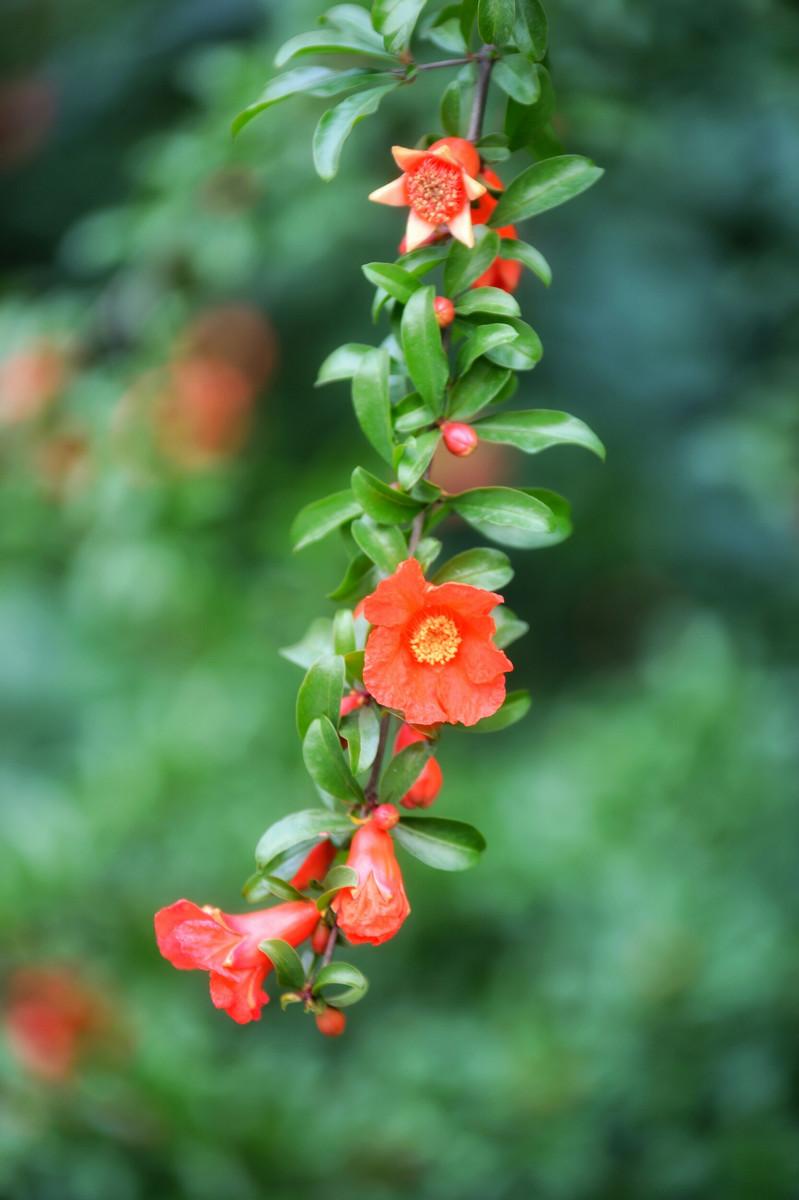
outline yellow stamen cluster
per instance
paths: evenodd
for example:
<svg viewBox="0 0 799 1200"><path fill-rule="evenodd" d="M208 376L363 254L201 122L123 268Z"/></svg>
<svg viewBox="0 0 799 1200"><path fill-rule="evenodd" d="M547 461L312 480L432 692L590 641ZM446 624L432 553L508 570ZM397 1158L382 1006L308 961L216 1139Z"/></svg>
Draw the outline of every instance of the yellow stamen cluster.
<svg viewBox="0 0 799 1200"><path fill-rule="evenodd" d="M442 665L448 663L455 657L462 640L456 624L448 615L436 614L424 618L417 627L409 639L411 651L418 662L433 665Z"/></svg>
<svg viewBox="0 0 799 1200"><path fill-rule="evenodd" d="M407 177L406 188L409 203L420 218L432 225L445 224L464 207L466 196L461 170L453 165L431 156L424 159L418 168Z"/></svg>

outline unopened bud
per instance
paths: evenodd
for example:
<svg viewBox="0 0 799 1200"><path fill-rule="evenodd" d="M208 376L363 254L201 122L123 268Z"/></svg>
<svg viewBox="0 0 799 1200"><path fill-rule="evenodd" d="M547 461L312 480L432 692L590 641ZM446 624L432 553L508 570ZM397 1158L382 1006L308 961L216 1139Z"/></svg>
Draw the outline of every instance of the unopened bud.
<svg viewBox="0 0 799 1200"><path fill-rule="evenodd" d="M387 832L393 828L399 822L399 812L393 804L387 803L378 806L373 812L372 819L375 825L380 829Z"/></svg>
<svg viewBox="0 0 799 1200"><path fill-rule="evenodd" d="M316 927L311 938L311 944L314 954L321 955L325 953L330 936L331 930L324 922L320 922Z"/></svg>
<svg viewBox="0 0 799 1200"><path fill-rule="evenodd" d="M449 298L442 296L437 296L434 300L433 306L436 319L440 328L444 329L451 325L455 318L455 309L453 303Z"/></svg>
<svg viewBox="0 0 799 1200"><path fill-rule="evenodd" d="M331 1037L336 1037L340 1036L344 1033L346 1026L346 1016L338 1009L329 1006L321 1012L317 1014L315 1019L317 1027L324 1036Z"/></svg>
<svg viewBox="0 0 799 1200"><path fill-rule="evenodd" d="M367 700L367 696L365 692L353 690L342 698L340 705L340 717L344 717L363 706Z"/></svg>
<svg viewBox="0 0 799 1200"><path fill-rule="evenodd" d="M478 434L472 426L461 422L445 422L440 426L444 442L449 452L458 457L466 457L473 453L479 443Z"/></svg>

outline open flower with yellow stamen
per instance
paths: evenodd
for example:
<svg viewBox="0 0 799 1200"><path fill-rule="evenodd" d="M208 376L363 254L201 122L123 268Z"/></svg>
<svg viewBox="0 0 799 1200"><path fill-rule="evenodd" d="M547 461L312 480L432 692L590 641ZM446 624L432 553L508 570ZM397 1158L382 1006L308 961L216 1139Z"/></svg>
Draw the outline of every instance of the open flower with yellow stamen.
<svg viewBox="0 0 799 1200"><path fill-rule="evenodd" d="M421 245L442 229L448 229L452 236L470 248L475 244L470 204L484 195L486 188L469 174L448 145L438 145L428 150L418 150L392 146L393 157L403 172L401 176L370 194L369 200L387 205L410 208L405 235L405 247L409 251Z"/></svg>

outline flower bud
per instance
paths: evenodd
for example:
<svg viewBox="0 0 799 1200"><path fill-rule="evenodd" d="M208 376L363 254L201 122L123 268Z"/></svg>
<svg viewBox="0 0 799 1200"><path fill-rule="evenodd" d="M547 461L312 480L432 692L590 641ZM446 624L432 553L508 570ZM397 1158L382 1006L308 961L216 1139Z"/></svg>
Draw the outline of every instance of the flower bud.
<svg viewBox="0 0 799 1200"><path fill-rule="evenodd" d="M324 1036L331 1037L336 1037L340 1036L345 1032L346 1024L346 1016L338 1009L329 1006L316 1015L316 1024L318 1029Z"/></svg>
<svg viewBox="0 0 799 1200"><path fill-rule="evenodd" d="M375 825L380 829L387 832L393 828L399 821L399 814L397 808L392 804L386 803L378 806L374 811L372 815L372 819Z"/></svg>
<svg viewBox="0 0 799 1200"><path fill-rule="evenodd" d="M453 303L449 298L442 296L436 296L433 305L436 320L440 328L444 329L451 325L455 318L455 309Z"/></svg>
<svg viewBox="0 0 799 1200"><path fill-rule="evenodd" d="M365 692L355 690L351 690L348 694L343 697L340 703L340 717L344 717L363 706L366 702L368 697Z"/></svg>
<svg viewBox="0 0 799 1200"><path fill-rule="evenodd" d="M326 950L330 935L330 927L321 921L314 931L311 940L311 947L315 955L322 955Z"/></svg>
<svg viewBox="0 0 799 1200"><path fill-rule="evenodd" d="M460 457L466 457L473 453L478 444L478 434L472 426L461 422L443 422L441 427L444 443L451 454Z"/></svg>

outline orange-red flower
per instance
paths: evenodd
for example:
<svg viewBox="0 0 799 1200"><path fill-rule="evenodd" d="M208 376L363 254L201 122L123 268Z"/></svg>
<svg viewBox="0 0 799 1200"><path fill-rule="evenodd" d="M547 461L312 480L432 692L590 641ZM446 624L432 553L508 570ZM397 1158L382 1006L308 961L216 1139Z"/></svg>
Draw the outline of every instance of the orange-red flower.
<svg viewBox="0 0 799 1200"><path fill-rule="evenodd" d="M403 561L392 576L380 582L374 592L364 600L364 614L372 626L365 648L364 684L378 703L400 712L408 723L426 725L443 722L471 725L497 711L505 697L505 673L513 669L511 662L491 641L496 628L489 612L502 601L502 596L467 584L447 583L437 586L426 581L418 562L413 558Z"/></svg>
<svg viewBox="0 0 799 1200"><path fill-rule="evenodd" d="M307 887L313 879L321 882L325 877L337 853L335 845L328 839L324 839L314 846L305 858L290 882L292 886L301 891Z"/></svg>
<svg viewBox="0 0 799 1200"><path fill-rule="evenodd" d="M443 784L443 775L440 765L434 757L430 757L411 788L400 801L405 808L429 807L436 798ZM404 723L400 729L395 741L394 752L398 753L410 745L428 740L425 735Z"/></svg>
<svg viewBox="0 0 799 1200"><path fill-rule="evenodd" d="M378 203L410 208L405 235L405 247L409 251L421 245L442 229L448 229L454 238L471 247L474 243L471 202L483 196L486 189L467 171L448 145L442 144L428 150L418 150L392 146L392 155L404 174L370 194L369 199Z"/></svg>
<svg viewBox="0 0 799 1200"><path fill-rule="evenodd" d="M481 276L473 282L472 287L496 287L511 293L515 291L521 279L522 267L518 261L502 259L499 255ZM485 224L490 218L499 201L487 190L472 211L472 225ZM504 190L502 180L491 170L487 168L481 174L487 184L499 191ZM515 239L518 231L514 225L506 225L496 230L500 237Z"/></svg>
<svg viewBox="0 0 799 1200"><path fill-rule="evenodd" d="M374 820L370 820L354 834L347 863L358 875L358 885L338 892L330 906L337 915L339 927L352 944L370 943L377 945L389 940L397 933L411 910L405 893L401 871L395 855L391 834L378 826Z"/></svg>
<svg viewBox="0 0 799 1200"><path fill-rule="evenodd" d="M200 907L183 898L155 915L156 936L160 952L179 970L202 969L210 972L210 995L215 1007L225 1010L234 1021L241 1024L260 1019L261 1009L270 999L262 989L266 974L272 969L272 963L257 947L264 939L279 938L295 947L311 935L319 919L319 913L313 901L290 901L267 909L241 914L226 914L211 906Z"/></svg>

